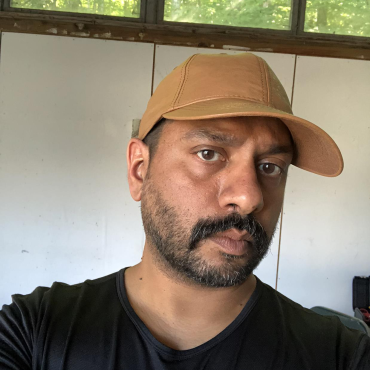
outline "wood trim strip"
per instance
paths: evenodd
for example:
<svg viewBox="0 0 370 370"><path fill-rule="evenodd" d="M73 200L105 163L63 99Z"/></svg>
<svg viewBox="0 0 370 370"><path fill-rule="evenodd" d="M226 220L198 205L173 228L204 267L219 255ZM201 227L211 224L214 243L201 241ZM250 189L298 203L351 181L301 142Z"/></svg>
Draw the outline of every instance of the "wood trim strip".
<svg viewBox="0 0 370 370"><path fill-rule="evenodd" d="M269 52L313 56L332 57L365 60L370 60L370 39L353 38L337 36L334 40L327 35L313 34L295 35L289 32L273 32L269 30L255 30L235 31L218 27L200 27L193 25L149 24L78 17L71 17L52 15L9 12L0 12L0 32L13 32L104 39L126 41L145 42L162 44L235 50Z"/></svg>

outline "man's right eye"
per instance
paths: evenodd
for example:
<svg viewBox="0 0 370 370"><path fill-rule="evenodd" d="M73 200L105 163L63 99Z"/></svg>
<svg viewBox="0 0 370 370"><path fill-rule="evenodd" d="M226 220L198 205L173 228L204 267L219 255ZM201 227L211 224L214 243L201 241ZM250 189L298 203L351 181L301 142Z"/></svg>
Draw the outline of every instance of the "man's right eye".
<svg viewBox="0 0 370 370"><path fill-rule="evenodd" d="M258 169L263 175L271 177L278 177L282 174L283 170L277 165L273 163L263 163L258 166Z"/></svg>
<svg viewBox="0 0 370 370"><path fill-rule="evenodd" d="M214 162L220 160L221 154L213 150L206 149L197 152L197 156L203 160L209 162Z"/></svg>

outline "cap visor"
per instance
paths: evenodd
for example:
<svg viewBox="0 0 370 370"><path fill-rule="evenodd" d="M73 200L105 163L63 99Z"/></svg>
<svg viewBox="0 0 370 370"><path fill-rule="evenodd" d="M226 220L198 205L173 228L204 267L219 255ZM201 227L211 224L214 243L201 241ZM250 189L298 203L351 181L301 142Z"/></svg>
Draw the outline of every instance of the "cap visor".
<svg viewBox="0 0 370 370"><path fill-rule="evenodd" d="M199 120L217 118L246 116L271 117L281 119L288 128L292 136L296 150L292 164L300 168L323 176L332 177L338 176L343 170L343 159L340 150L334 141L327 133L317 126L310 122L290 114L262 104L251 101L236 99L228 99L222 98L198 102L184 106L163 114L163 118L177 120Z"/></svg>

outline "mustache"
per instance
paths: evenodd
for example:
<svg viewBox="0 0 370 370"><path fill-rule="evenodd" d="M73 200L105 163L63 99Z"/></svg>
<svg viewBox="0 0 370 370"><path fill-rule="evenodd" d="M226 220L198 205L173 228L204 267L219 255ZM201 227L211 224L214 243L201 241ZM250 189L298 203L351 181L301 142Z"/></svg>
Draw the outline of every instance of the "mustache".
<svg viewBox="0 0 370 370"><path fill-rule="evenodd" d="M270 244L270 239L262 225L256 220L254 216L250 214L242 217L239 213L233 213L221 219L211 218L200 219L193 228L191 233L189 246L191 250L195 249L198 243L203 240L213 236L218 233L226 231L234 228L241 231L247 231L251 236L253 240L252 243L259 253L264 251L266 245Z"/></svg>

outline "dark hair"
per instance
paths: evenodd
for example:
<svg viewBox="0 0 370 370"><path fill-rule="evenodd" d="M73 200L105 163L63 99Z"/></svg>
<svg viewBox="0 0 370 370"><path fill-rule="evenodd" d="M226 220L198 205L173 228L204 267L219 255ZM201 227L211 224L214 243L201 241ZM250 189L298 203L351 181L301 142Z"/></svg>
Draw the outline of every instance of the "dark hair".
<svg viewBox="0 0 370 370"><path fill-rule="evenodd" d="M149 151L150 159L153 157L157 149L160 137L163 130L163 128L168 121L169 120L167 120L163 118L156 124L146 136L143 140L144 143L149 147Z"/></svg>

